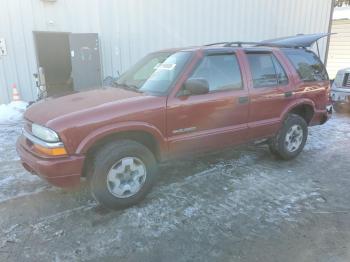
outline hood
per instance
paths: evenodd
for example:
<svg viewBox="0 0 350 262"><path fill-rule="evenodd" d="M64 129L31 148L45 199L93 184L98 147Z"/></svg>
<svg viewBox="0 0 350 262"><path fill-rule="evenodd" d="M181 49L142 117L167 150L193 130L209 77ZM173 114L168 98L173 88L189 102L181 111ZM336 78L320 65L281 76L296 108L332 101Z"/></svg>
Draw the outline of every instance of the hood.
<svg viewBox="0 0 350 262"><path fill-rule="evenodd" d="M36 103L29 107L23 117L28 120L42 125L46 125L50 121L60 118L70 114L84 111L88 111L102 106L109 103L117 103L121 101L132 100L132 99L144 96L144 94L117 88L108 88L104 89L99 89L78 93L57 98L49 98Z"/></svg>

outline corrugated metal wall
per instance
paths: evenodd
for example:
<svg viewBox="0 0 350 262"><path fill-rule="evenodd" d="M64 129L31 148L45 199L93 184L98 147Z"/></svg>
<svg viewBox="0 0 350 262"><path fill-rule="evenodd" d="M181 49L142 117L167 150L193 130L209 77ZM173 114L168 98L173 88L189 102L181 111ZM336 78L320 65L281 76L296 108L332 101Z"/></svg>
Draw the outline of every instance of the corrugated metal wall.
<svg viewBox="0 0 350 262"><path fill-rule="evenodd" d="M36 91L33 73L37 72L36 57L33 36L33 31L52 31L75 32L100 32L99 5L98 0L57 0L57 2L51 3L44 2L40 0L0 0L0 38L5 38L7 46L8 55L4 57L0 57L0 104L10 102L12 95L12 85L16 84L22 98L27 101L35 99L36 95Z"/></svg>
<svg viewBox="0 0 350 262"><path fill-rule="evenodd" d="M327 68L330 78L334 78L336 74L339 69L348 68L350 67L350 20L334 20L332 23L332 33L337 33L332 35L330 41L329 56L328 54Z"/></svg>
<svg viewBox="0 0 350 262"><path fill-rule="evenodd" d="M104 77L110 75L115 76L118 71L122 72L137 60L148 52L170 47L187 46L220 41L241 40L247 40L252 41L302 33L327 32L332 0L295 0L291 1L269 0L249 0L245 1L223 0L218 1L206 0L99 0L58 0L54 3L46 3L40 0L0 0L0 36L5 38L7 42L8 56L0 58L0 103L9 102L11 95L11 84L16 83L20 90L22 97L26 100L34 99L35 95L34 81L32 75L36 70L35 54L32 31L62 31L80 33L97 32L100 36ZM321 52L323 59L326 51L326 39L320 45Z"/></svg>

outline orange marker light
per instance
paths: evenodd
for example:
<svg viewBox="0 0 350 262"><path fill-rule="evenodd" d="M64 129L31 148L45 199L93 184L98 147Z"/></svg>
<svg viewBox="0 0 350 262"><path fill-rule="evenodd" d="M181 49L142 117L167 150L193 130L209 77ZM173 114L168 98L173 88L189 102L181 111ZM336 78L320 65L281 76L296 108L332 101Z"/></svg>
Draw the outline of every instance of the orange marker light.
<svg viewBox="0 0 350 262"><path fill-rule="evenodd" d="M35 144L34 143L34 148L35 148L37 152L47 155L54 156L58 156L67 155L67 153L64 147L50 148L43 147L39 145Z"/></svg>

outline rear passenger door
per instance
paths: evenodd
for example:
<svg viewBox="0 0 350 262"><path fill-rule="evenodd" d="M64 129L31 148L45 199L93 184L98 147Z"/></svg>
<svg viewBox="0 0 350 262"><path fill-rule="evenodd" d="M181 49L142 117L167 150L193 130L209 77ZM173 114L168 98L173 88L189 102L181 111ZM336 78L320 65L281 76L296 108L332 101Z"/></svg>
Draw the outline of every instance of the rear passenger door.
<svg viewBox="0 0 350 262"><path fill-rule="evenodd" d="M280 116L288 101L293 96L291 81L288 79L286 71L281 62L273 52L267 52L246 52L246 57L248 62L250 74L250 80L249 85L250 93L249 132L250 139L256 139L270 136L277 132L280 126Z"/></svg>
<svg viewBox="0 0 350 262"><path fill-rule="evenodd" d="M182 87L183 83L179 83L179 89L175 95L169 96L167 103L167 132L170 152L174 155L199 151L203 151L244 142L247 138L247 125L249 105L248 94L248 90L244 84L240 68L239 58L236 53L208 53L201 57L192 71L186 80L191 78L198 79L203 79L207 81L209 85L209 93L197 95L183 93Z"/></svg>

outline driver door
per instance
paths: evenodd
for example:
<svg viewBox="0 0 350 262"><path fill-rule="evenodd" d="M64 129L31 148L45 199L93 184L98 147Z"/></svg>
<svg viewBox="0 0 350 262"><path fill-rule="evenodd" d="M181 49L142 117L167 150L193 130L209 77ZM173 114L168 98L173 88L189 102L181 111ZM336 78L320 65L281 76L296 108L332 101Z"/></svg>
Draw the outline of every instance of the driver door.
<svg viewBox="0 0 350 262"><path fill-rule="evenodd" d="M193 78L206 80L209 85L209 92L204 94L196 95L187 94L181 90L174 96L168 98L167 109L167 133L169 145L169 152L173 155L180 155L184 153L194 153L200 151L212 150L218 148L245 142L247 138L247 126L249 103L249 96L241 74L239 59L238 55L234 53L211 53L203 56L199 61L190 75L188 79Z"/></svg>

